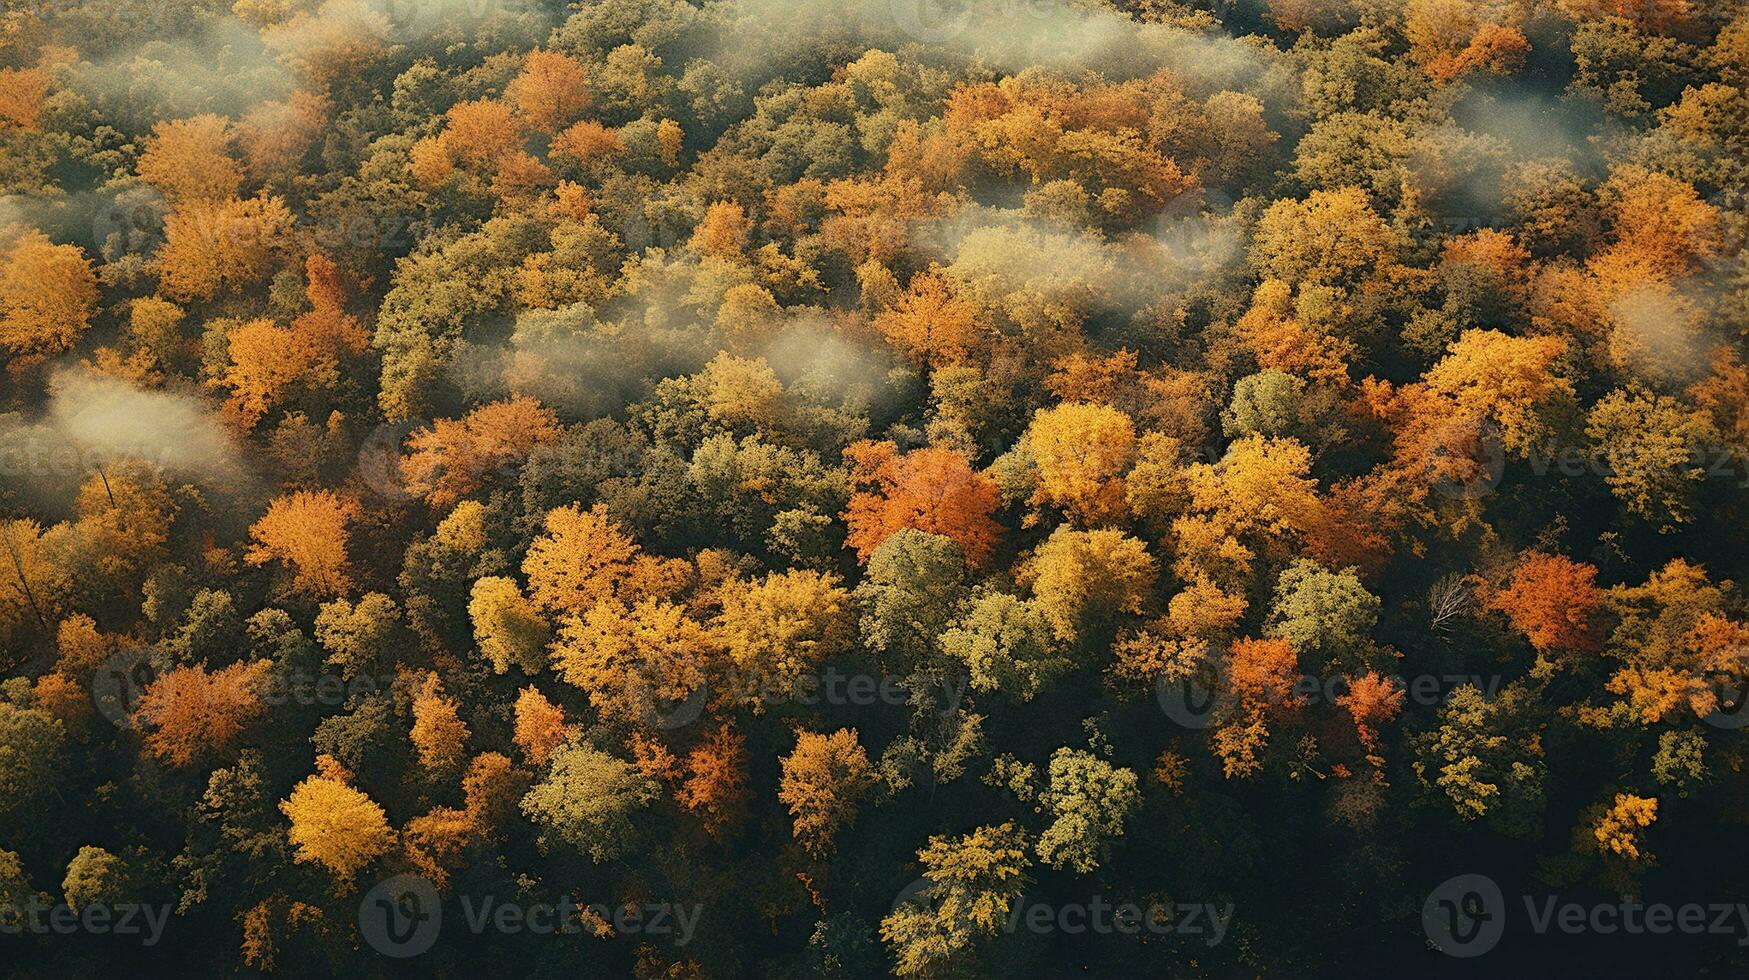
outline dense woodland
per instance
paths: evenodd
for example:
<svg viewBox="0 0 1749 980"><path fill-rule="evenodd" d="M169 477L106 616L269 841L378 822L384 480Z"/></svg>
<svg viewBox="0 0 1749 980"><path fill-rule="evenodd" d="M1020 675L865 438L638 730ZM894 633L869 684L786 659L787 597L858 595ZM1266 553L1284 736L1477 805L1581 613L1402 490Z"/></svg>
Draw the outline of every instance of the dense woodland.
<svg viewBox="0 0 1749 980"><path fill-rule="evenodd" d="M1749 822L1749 603L1734 580L1749 572L1749 14L1731 0L854 0L6 0L0 42L0 926L0 972L20 976L268 974L728 978L919 976L1743 976L1749 921L1714 935L1530 934L1520 897L1677 904L1749 901L1740 848ZM1442 881L1473 872L1496 881L1514 910L1498 949L1461 960L1427 934L1422 903ZM397 961L361 932L371 894L416 875L439 897L444 927L429 949ZM1223 932L1037 929L1021 912L1091 903L1232 910ZM18 928L30 908L113 909L164 909L162 937ZM464 901L591 905L572 933L466 927ZM611 914L628 906L697 915L686 933Z"/></svg>

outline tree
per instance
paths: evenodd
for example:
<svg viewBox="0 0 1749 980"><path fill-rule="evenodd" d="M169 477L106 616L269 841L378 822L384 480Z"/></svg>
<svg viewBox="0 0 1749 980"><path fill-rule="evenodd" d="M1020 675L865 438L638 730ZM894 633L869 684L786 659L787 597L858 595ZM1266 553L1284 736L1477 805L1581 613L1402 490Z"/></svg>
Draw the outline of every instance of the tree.
<svg viewBox="0 0 1749 980"><path fill-rule="evenodd" d="M575 505L553 509L545 517L546 533L532 541L522 565L532 599L549 612L581 614L607 599L617 598L627 602L672 595L683 584L684 564L650 557L607 516L606 506L599 504L586 511Z"/></svg>
<svg viewBox="0 0 1749 980"><path fill-rule="evenodd" d="M1502 22L1509 16L1505 5L1489 3L1474 4L1456 0L1415 0L1408 8L1404 31L1410 45L1409 57L1438 82L1446 83L1473 72L1511 75L1522 63L1531 46L1516 26Z"/></svg>
<svg viewBox="0 0 1749 980"><path fill-rule="evenodd" d="M513 741L523 752L528 761L537 766L544 766L554 750L567 741L575 732L574 727L566 724L563 710L551 702L535 687L531 685L520 690L514 709L515 719Z"/></svg>
<svg viewBox="0 0 1749 980"><path fill-rule="evenodd" d="M860 489L851 495L843 518L850 530L846 542L865 563L887 538L904 527L946 536L958 544L973 567L982 566L990 557L1001 528L991 517L999 502L998 486L988 477L973 470L964 456L948 448L927 447L900 454L894 443L861 441L844 450L852 466L852 480Z"/></svg>
<svg viewBox="0 0 1749 980"><path fill-rule="evenodd" d="M717 201L708 206L702 219L694 231L690 243L692 250L701 256L733 261L741 261L750 242L751 222L740 204L732 201Z"/></svg>
<svg viewBox="0 0 1749 980"><path fill-rule="evenodd" d="M1213 734L1214 749L1222 760L1226 778L1248 778L1263 767L1257 753L1269 743L1271 722L1303 706L1304 699L1294 691L1301 676L1296 652L1286 640L1241 638L1231 645L1223 681L1223 700L1215 707L1218 725Z"/></svg>
<svg viewBox="0 0 1749 980"><path fill-rule="evenodd" d="M1134 461L1136 440L1133 423L1127 415L1107 405L1071 403L1037 411L1016 449L1036 471L1033 503L1060 507L1085 526L1101 526L1121 519L1125 514L1123 477Z"/></svg>
<svg viewBox="0 0 1749 980"><path fill-rule="evenodd" d="M359 517L358 506L329 491L314 491L299 491L275 498L262 518L250 527L250 537L255 542L243 555L250 564L259 565L278 560L285 562L294 572L293 589L313 597L340 595L352 588L347 555L348 525Z"/></svg>
<svg viewBox="0 0 1749 980"><path fill-rule="evenodd" d="M98 301L97 279L81 248L75 245L57 245L39 231L29 230L17 235L0 259L0 345L19 356L59 354L73 346L89 327Z"/></svg>
<svg viewBox="0 0 1749 980"><path fill-rule="evenodd" d="M221 202L236 197L243 180L242 168L229 153L232 136L227 119L207 114L183 119L155 123L151 137L147 138L137 163L137 173L142 180L158 189L173 204Z"/></svg>
<svg viewBox="0 0 1749 980"><path fill-rule="evenodd" d="M0 69L0 120L12 127L28 130L38 129L44 99L49 93L49 77L42 68L8 68Z"/></svg>
<svg viewBox="0 0 1749 980"><path fill-rule="evenodd" d="M1424 786L1439 791L1461 819L1471 821L1486 818L1504 832L1521 834L1534 829L1532 822L1541 808L1546 767L1542 760L1540 732L1529 729L1525 713L1531 706L1527 689L1511 684L1491 701L1472 683L1454 689L1438 712L1439 727L1416 737L1414 770Z"/></svg>
<svg viewBox="0 0 1749 980"><path fill-rule="evenodd" d="M793 815L793 834L809 854L821 859L833 851L837 832L854 821L860 800L875 786L875 771L854 729L840 729L827 735L798 730L796 748L781 760L779 799Z"/></svg>
<svg viewBox="0 0 1749 980"><path fill-rule="evenodd" d="M661 706L683 701L704 685L709 667L718 654L717 640L707 627L687 615L685 608L663 600L644 599L630 607L615 601L601 601L581 615L564 619L553 647L553 665L562 678L589 693L591 703L605 718L643 723L660 716Z"/></svg>
<svg viewBox="0 0 1749 980"><path fill-rule="evenodd" d="M582 164L588 164L607 157L623 154L626 149L618 133L594 120L584 120L568 127L552 141L551 152L557 157L568 157Z"/></svg>
<svg viewBox="0 0 1749 980"><path fill-rule="evenodd" d="M512 578L488 575L477 580L472 587L468 610L476 643L497 674L504 674L514 665L530 676L544 669L547 658L546 648L551 636L550 626L532 602L527 599Z"/></svg>
<svg viewBox="0 0 1749 980"><path fill-rule="evenodd" d="M1380 728L1399 716L1403 708L1406 692L1399 684L1375 671L1353 679L1347 691L1336 699L1337 704L1348 711L1356 729L1357 735L1375 765L1382 767Z"/></svg>
<svg viewBox="0 0 1749 980"><path fill-rule="evenodd" d="M554 751L548 775L529 790L520 803L522 812L556 839L577 848L598 864L630 853L638 835L639 816L660 794L656 782L638 773L633 765L583 743L572 742Z"/></svg>
<svg viewBox="0 0 1749 980"><path fill-rule="evenodd" d="M398 659L397 654L409 640L397 605L388 595L370 591L354 603L343 598L322 604L315 621L315 637L327 651L327 662L340 668L343 677L353 678L385 667Z"/></svg>
<svg viewBox="0 0 1749 980"><path fill-rule="evenodd" d="M1702 410L1688 408L1674 398L1637 389L1612 391L1597 402L1586 415L1586 434L1598 448L1607 467L1605 482L1630 513L1657 523L1662 531L1693 520L1693 487L1708 478L1708 453L1719 444L1719 436L1709 416Z"/></svg>
<svg viewBox="0 0 1749 980"><path fill-rule="evenodd" d="M981 319L979 306L957 296L948 277L934 273L920 273L912 277L905 292L899 296L893 306L875 317L873 325L892 346L914 364L937 369L962 363L985 344L989 328Z"/></svg>
<svg viewBox="0 0 1749 980"><path fill-rule="evenodd" d="M1159 567L1142 542L1116 529L1079 531L1059 526L1036 551L1027 567L1035 603L1057 639L1070 644L1088 633L1103 635L1122 614L1140 614L1151 597Z"/></svg>
<svg viewBox="0 0 1749 980"><path fill-rule="evenodd" d="M28 618L46 630L57 613L63 590L68 586L67 574L51 561L43 546L43 529L36 521L26 519L0 521L0 627L11 628Z"/></svg>
<svg viewBox="0 0 1749 980"><path fill-rule="evenodd" d="M280 803L280 810L290 822L289 836L297 863L318 863L331 872L342 892L350 891L353 877L377 858L388 852L395 840L394 832L387 822L383 809L364 793L349 785L335 773L308 776L296 786L288 798Z"/></svg>
<svg viewBox="0 0 1749 980"><path fill-rule="evenodd" d="M456 771L466 756L466 742L472 733L459 716L459 701L443 694L441 683L436 673L428 671L419 682L412 700L413 721L410 737L422 766L433 772L444 773Z"/></svg>
<svg viewBox="0 0 1749 980"><path fill-rule="evenodd" d="M1279 370L1267 370L1244 377L1235 383L1231 402L1222 415L1222 431L1233 438L1254 435L1277 437L1293 435L1300 428L1302 408L1307 385L1305 379Z"/></svg>
<svg viewBox="0 0 1749 980"><path fill-rule="evenodd" d="M676 802L684 809L699 817L708 831L719 838L742 811L747 787L745 738L725 724L715 729L687 754L684 762L685 778L675 792Z"/></svg>
<svg viewBox="0 0 1749 980"><path fill-rule="evenodd" d="M75 911L82 912L93 906L112 906L125 902L132 891L131 870L120 857L99 846L86 845L81 847L69 863L62 885L66 904Z"/></svg>
<svg viewBox="0 0 1749 980"><path fill-rule="evenodd" d="M950 538L913 529L903 529L887 538L871 555L864 578L854 592L862 611L859 629L866 644L910 669L927 661L942 630L949 624L964 593L965 564L963 551Z"/></svg>
<svg viewBox="0 0 1749 980"><path fill-rule="evenodd" d="M259 197L246 200L191 201L175 209L164 222L164 242L154 256L162 293L171 300L210 299L222 291L238 292L265 279L278 255L289 242L294 218L280 197Z"/></svg>
<svg viewBox="0 0 1749 980"><path fill-rule="evenodd" d="M506 88L506 97L532 128L548 134L556 134L575 121L588 109L592 101L588 71L583 64L560 52L535 49L524 58L522 69Z"/></svg>
<svg viewBox="0 0 1749 980"><path fill-rule="evenodd" d="M145 746L159 759L176 766L188 766L196 760L227 752L248 725L264 711L259 691L271 666L267 661L236 662L211 673L203 666L180 666L154 679L142 694L134 713L137 719L151 729L144 738Z"/></svg>
<svg viewBox="0 0 1749 980"><path fill-rule="evenodd" d="M1721 686L1749 683L1749 625L1727 615L1726 588L1709 581L1705 568L1675 558L1638 585L1621 584L1610 589L1604 602L1617 619L1604 647L1605 655L1621 663L1605 685L1609 691L1627 699L1603 717L1582 710L1581 716L1604 726L1617 719L1651 725L1687 710L1703 720L1721 708Z"/></svg>
<svg viewBox="0 0 1749 980"><path fill-rule="evenodd" d="M1596 648L1600 639L1594 619L1602 602L1602 594L1595 584L1597 567L1535 550L1527 550L1520 555L1504 587L1484 593L1486 607L1505 613L1514 627L1525 634L1537 652L1566 651L1584 652Z"/></svg>
<svg viewBox="0 0 1749 980"><path fill-rule="evenodd" d="M1029 883L1030 845L1026 831L1012 821L997 825L983 825L960 837L932 836L918 854L927 884L915 894L915 901L899 903L881 922L881 937L894 951L896 976L927 975L963 956L977 938L997 935Z"/></svg>
<svg viewBox="0 0 1749 980"><path fill-rule="evenodd" d="M1566 351L1566 342L1558 337L1512 337L1495 330L1467 330L1448 348L1448 353L1424 375L1423 383L1404 387L1387 411L1397 422L1395 441L1398 461L1407 469L1425 474L1429 481L1466 485L1486 475L1487 461L1479 457L1485 443L1483 426L1490 426L1502 452L1521 458L1548 447L1556 433L1556 414L1575 397L1571 382L1554 371L1558 360Z"/></svg>
<svg viewBox="0 0 1749 980"><path fill-rule="evenodd" d="M65 743L65 729L60 721L44 711L0 701L0 817L11 819L21 815L29 815L35 806L51 793L63 775L62 755Z"/></svg>
<svg viewBox="0 0 1749 980"><path fill-rule="evenodd" d="M1185 476L1191 502L1185 514L1173 520L1171 527L1179 555L1173 570L1187 580L1207 579L1216 583L1235 586L1247 575L1258 552L1280 554L1320 524L1323 508L1316 494L1316 482L1310 476L1310 452L1296 440L1250 436L1233 442L1219 462L1192 464Z"/></svg>
<svg viewBox="0 0 1749 980"><path fill-rule="evenodd" d="M1372 209L1365 191L1355 186L1313 191L1303 200L1283 199L1271 204L1259 221L1251 253L1269 279L1296 284L1302 291L1308 286L1326 286L1345 290L1355 288L1368 279L1385 276L1395 267L1401 245L1396 232Z"/></svg>
<svg viewBox="0 0 1749 980"><path fill-rule="evenodd" d="M512 471L537 447L556 443L562 434L555 414L531 398L518 397L477 407L460 420L441 419L412 433L407 440L409 454L401 461L402 474L409 491L423 496L434 509L447 509L462 498L488 486L491 477Z"/></svg>
<svg viewBox="0 0 1749 980"><path fill-rule="evenodd" d="M1036 848L1040 861L1048 866L1084 874L1099 869L1102 852L1112 839L1123 835L1124 824L1140 803L1139 783L1134 771L1114 766L1090 752L1061 747L1052 754L1048 769L1049 782L1039 795L1040 804L1053 820L1040 836Z"/></svg>
<svg viewBox="0 0 1749 980"><path fill-rule="evenodd" d="M216 383L231 391L226 408L245 430L253 428L268 411L292 399L299 386L316 390L330 389L339 383L338 363L321 353L307 338L265 319L256 319L240 324L229 331L224 337L229 361Z"/></svg>
<svg viewBox="0 0 1749 980"><path fill-rule="evenodd" d="M1642 843L1638 831L1649 826L1657 820L1658 799L1619 793L1614 796L1614 802L1592 828L1592 835L1599 849L1630 860L1650 863L1651 855L1641 851Z"/></svg>
<svg viewBox="0 0 1749 980"><path fill-rule="evenodd" d="M1035 604L1002 592L990 592L973 601L965 614L940 636L941 652L964 663L973 690L984 691L1000 690L1019 701L1029 701L1057 676L1068 672L1074 664L1060 653L1048 619Z"/></svg>
<svg viewBox="0 0 1749 980"><path fill-rule="evenodd" d="M30 907L38 903L48 904L50 900L48 896L36 891L31 885L25 873L18 852L0 850L0 916L7 916L9 921L21 921L17 917L22 917Z"/></svg>
<svg viewBox="0 0 1749 980"><path fill-rule="evenodd" d="M1297 652L1319 655L1329 667L1355 672L1369 666L1370 633L1377 623L1382 601L1366 590L1353 568L1335 572L1306 559L1297 559L1283 571L1277 582L1266 635L1288 640Z"/></svg>
<svg viewBox="0 0 1749 980"><path fill-rule="evenodd" d="M803 675L851 648L855 639L855 612L850 593L840 585L837 575L802 569L771 573L759 581L730 580L720 590L721 611L717 623L718 639L754 695L788 692Z"/></svg>

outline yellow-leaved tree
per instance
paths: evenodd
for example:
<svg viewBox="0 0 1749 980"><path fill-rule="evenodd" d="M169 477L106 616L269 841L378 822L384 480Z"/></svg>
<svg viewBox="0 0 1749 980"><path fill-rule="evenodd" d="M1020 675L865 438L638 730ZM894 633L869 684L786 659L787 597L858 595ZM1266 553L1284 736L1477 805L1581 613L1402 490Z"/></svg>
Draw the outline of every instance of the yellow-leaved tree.
<svg viewBox="0 0 1749 980"><path fill-rule="evenodd" d="M342 894L351 890L355 874L390 849L396 838L381 806L361 791L348 784L344 770L326 757L318 758L319 773L301 781L279 808L290 822L289 836L297 863L318 863L332 873Z"/></svg>

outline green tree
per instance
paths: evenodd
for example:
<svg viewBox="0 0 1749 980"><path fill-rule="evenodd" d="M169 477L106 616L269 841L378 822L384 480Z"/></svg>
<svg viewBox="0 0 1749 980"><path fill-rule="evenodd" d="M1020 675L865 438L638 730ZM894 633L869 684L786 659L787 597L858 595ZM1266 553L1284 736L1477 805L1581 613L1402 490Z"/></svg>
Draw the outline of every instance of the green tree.
<svg viewBox="0 0 1749 980"><path fill-rule="evenodd" d="M521 811L555 839L573 846L599 863L620 857L632 851L638 837L641 813L659 796L659 786L629 763L583 743L573 742L554 751L547 776L529 790L522 800Z"/></svg>
<svg viewBox="0 0 1749 980"><path fill-rule="evenodd" d="M1053 753L1048 766L1048 784L1039 794L1039 803L1053 820L1036 842L1040 861L1053 868L1065 868L1084 874L1097 869L1110 842L1124 833L1124 825L1141 801L1138 780L1133 771L1115 766L1089 752L1062 747Z"/></svg>

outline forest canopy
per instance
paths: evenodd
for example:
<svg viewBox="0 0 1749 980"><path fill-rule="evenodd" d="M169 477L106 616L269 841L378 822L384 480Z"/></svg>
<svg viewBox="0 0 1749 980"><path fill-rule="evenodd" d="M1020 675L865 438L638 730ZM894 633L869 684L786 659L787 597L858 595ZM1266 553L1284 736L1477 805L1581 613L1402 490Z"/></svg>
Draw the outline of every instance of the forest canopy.
<svg viewBox="0 0 1749 980"><path fill-rule="evenodd" d="M1749 275L1749 13L1731 0L117 0L8 1L0 17L0 970L19 977L206 972L311 976L471 972L683 980L733 977L1739 975L1749 964L1749 880L1728 861L1749 806ZM1599 912L1697 907L1723 926L1604 929Z"/></svg>

